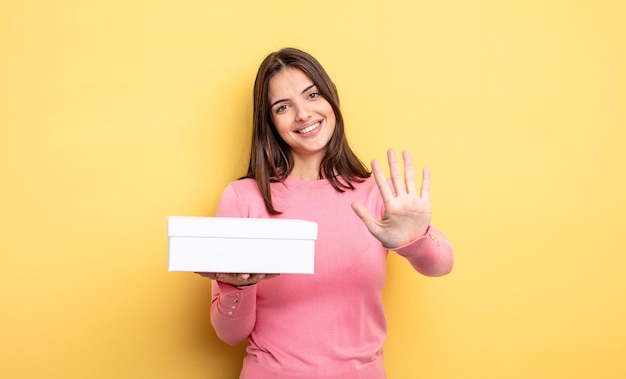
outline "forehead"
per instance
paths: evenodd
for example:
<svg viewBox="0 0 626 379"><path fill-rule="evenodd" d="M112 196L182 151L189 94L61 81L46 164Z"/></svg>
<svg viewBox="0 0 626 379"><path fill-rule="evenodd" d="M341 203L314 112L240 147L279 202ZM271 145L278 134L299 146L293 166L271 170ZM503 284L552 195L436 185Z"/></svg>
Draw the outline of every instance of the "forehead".
<svg viewBox="0 0 626 379"><path fill-rule="evenodd" d="M302 91L314 83L311 78L298 68L288 67L278 72L270 79L268 89L268 96L271 102L277 99L288 98L295 95L300 95Z"/></svg>

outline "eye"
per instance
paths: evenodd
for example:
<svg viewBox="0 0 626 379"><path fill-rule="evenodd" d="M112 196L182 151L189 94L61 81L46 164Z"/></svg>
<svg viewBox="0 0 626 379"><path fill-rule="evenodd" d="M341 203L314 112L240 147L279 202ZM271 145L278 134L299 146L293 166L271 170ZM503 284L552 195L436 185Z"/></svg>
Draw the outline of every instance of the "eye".
<svg viewBox="0 0 626 379"><path fill-rule="evenodd" d="M321 95L317 92L311 92L310 94L309 92L308 98L310 99L314 99L319 97Z"/></svg>
<svg viewBox="0 0 626 379"><path fill-rule="evenodd" d="M286 104L282 104L284 105L281 105L276 108L275 107L275 112L277 113L281 113L285 111L288 107Z"/></svg>

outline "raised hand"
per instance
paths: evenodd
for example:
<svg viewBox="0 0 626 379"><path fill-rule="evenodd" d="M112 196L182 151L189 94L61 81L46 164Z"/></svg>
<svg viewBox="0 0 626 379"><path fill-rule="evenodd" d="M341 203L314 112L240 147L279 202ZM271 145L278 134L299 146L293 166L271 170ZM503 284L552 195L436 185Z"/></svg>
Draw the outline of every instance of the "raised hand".
<svg viewBox="0 0 626 379"><path fill-rule="evenodd" d="M422 236L427 232L431 218L431 206L429 197L430 181L430 174L428 169L424 167L420 191L418 194L414 176L413 165L408 151L403 151L404 173L404 181L394 149L389 149L387 153L391 177L389 182L385 177L377 160L372 161L372 170L384 204L384 214L381 220L376 220L361 203L353 203L352 208L365 224L369 231L387 248L392 248L404 245Z"/></svg>

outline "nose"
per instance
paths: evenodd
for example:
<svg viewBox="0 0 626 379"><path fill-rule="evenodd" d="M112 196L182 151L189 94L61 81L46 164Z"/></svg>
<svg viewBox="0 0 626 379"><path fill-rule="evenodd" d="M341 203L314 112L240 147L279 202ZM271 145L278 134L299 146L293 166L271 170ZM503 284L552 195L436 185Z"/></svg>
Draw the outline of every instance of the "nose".
<svg viewBox="0 0 626 379"><path fill-rule="evenodd" d="M312 116L312 112L306 104L307 103L302 103L297 106L296 111L296 120L299 121L303 121L307 120Z"/></svg>

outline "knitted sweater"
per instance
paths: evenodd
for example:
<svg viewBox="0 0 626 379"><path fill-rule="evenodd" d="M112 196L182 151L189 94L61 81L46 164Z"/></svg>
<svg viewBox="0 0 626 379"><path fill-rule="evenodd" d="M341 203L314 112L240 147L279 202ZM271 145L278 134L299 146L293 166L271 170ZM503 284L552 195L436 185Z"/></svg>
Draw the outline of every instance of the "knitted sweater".
<svg viewBox="0 0 626 379"><path fill-rule="evenodd" d="M222 217L266 218L271 217L313 221L318 223L318 237L315 247L315 275L284 274L248 287L236 287L220 282L213 282L211 320L218 336L228 344L236 344L247 338L249 342L240 379L385 379L382 350L386 334L386 323L383 309L382 294L386 273L386 258L388 251L374 238L351 208L351 202L358 201L365 205L374 217L380 218L384 211L381 197L373 177L355 185L356 189L338 193L327 180L304 181L289 177L282 183L271 183L273 205L283 214L270 217L254 180L246 179L233 182L223 192L216 215ZM425 236L394 250L406 258L417 269L426 262L452 262L452 250L444 236L431 226Z"/></svg>

